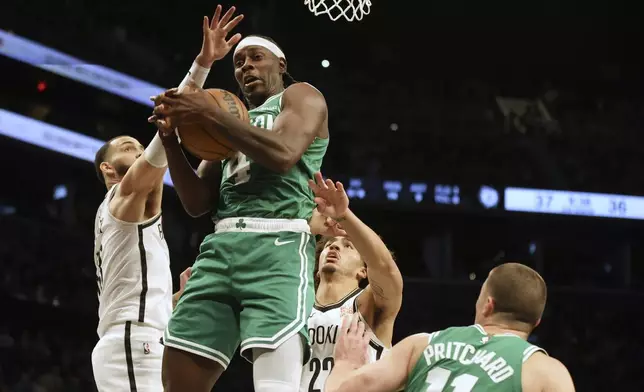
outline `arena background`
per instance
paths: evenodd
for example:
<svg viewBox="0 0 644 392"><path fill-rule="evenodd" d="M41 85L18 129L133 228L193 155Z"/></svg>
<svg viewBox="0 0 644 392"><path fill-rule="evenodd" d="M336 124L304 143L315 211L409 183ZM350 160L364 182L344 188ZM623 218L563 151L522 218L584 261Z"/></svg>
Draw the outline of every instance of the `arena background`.
<svg viewBox="0 0 644 392"><path fill-rule="evenodd" d="M375 1L370 15L360 22L349 23L311 15L300 0L246 1L235 4L247 17L238 30L244 34L257 33L273 37L287 54L290 73L297 79L310 82L324 93L330 109L331 145L323 166L325 176L344 181L352 196L351 207L382 236L395 253L405 279L404 304L395 328L396 341L410 333L472 323L477 291L490 268L504 260L518 260L540 270L550 288L544 320L531 339L569 367L578 391L644 390L642 370L642 305L644 282L642 140L644 117L641 49L642 13L617 2L574 3L553 1L494 4L461 0L448 2ZM217 3L198 0L187 2L152 1L106 2L7 0L0 7L0 273L0 391L93 391L90 354L96 339L97 310L92 229L94 214L105 192L89 163L100 140L127 133L147 144L156 130L145 122L151 110L146 96L179 84L201 46L201 16L211 14ZM207 218L192 220L182 209L172 186L164 194L164 226L175 277L194 259L199 242L212 227ZM237 356L215 391L252 391L251 366ZM214 66L206 86L236 90L229 57Z"/></svg>

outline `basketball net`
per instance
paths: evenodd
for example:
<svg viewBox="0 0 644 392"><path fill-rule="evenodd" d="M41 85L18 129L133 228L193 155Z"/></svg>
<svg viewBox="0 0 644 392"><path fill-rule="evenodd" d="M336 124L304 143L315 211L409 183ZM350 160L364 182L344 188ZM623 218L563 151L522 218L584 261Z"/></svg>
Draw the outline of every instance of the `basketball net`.
<svg viewBox="0 0 644 392"><path fill-rule="evenodd" d="M343 17L349 22L362 20L364 16L369 14L371 7L371 0L304 0L304 4L308 6L309 10L316 16L323 14L327 14L332 21L336 21Z"/></svg>

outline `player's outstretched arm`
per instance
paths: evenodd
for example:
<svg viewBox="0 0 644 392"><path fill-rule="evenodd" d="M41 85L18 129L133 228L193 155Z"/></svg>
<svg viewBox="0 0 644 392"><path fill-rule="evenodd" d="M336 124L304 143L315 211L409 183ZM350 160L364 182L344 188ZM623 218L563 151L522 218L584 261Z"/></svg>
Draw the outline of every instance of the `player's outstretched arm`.
<svg viewBox="0 0 644 392"><path fill-rule="evenodd" d="M120 197L126 197L132 194L143 195L147 195L161 187L163 178L167 168L167 160L161 139L157 133L144 152L127 171L120 184L119 193Z"/></svg>
<svg viewBox="0 0 644 392"><path fill-rule="evenodd" d="M397 315L402 303L403 282L401 274L390 251L378 235L368 226L359 219L349 208L349 200L341 182L334 182L329 179L324 180L321 173L315 173L316 182L309 180L309 185L316 196L315 200L321 213L331 218L340 224L347 234L367 265L368 270L369 284L365 291L367 295L371 294L375 305L382 315L386 316Z"/></svg>
<svg viewBox="0 0 644 392"><path fill-rule="evenodd" d="M248 156L254 161L275 172L285 173L295 165L320 131L327 117L327 107L323 95L309 84L298 83L288 87L285 91L282 100L283 107L273 126L273 131L269 132L241 121L233 115L215 105L211 105L212 100L204 90L196 90L180 92L176 89L171 89L155 98L157 105L154 109L154 115L148 121L165 122L154 118L169 118L171 123L164 126L178 127L185 121L200 121L208 131L215 137L223 133L235 148Z"/></svg>
<svg viewBox="0 0 644 392"><path fill-rule="evenodd" d="M419 334L408 337L397 344L379 360L366 366L358 367L367 361L367 357L359 357L360 354L365 355L369 340L360 338L360 330L364 331L364 327L360 328L353 326L357 317L353 317L352 325L347 332L347 319L343 321L342 329L337 341L334 355L335 364L325 384L324 392L388 392L401 390L405 385L408 375L415 365L427 344L429 337L425 334Z"/></svg>
<svg viewBox="0 0 644 392"><path fill-rule="evenodd" d="M522 373L522 389L527 392L575 392L574 384L571 375L565 366L558 360L540 352L536 352L523 364Z"/></svg>
<svg viewBox="0 0 644 392"><path fill-rule="evenodd" d="M220 166L217 162L209 162L203 161L195 173L179 145L177 137L174 133L165 129L161 133L170 172L175 187L186 212L193 217L201 216L209 211L217 198L221 173ZM201 51L196 58L189 71L178 87L178 91L183 91L187 88L198 89L202 88L210 71L212 64L226 55L235 44L241 40L241 34L236 34L226 41L226 35L244 18L243 14L232 18L236 10L233 6L222 16L222 6L218 5L211 20L205 15L202 22L203 38ZM159 104L161 95L151 99ZM154 115L147 120L153 122L158 121Z"/></svg>

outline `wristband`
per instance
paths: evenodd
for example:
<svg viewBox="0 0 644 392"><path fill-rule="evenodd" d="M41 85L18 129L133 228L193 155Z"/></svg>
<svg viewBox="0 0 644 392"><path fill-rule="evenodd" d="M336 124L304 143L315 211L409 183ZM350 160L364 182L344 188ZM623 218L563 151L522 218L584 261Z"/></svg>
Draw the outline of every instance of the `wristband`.
<svg viewBox="0 0 644 392"><path fill-rule="evenodd" d="M163 144L161 139L157 133L148 146L145 150L143 155L146 161L151 165L157 168L163 168L168 165L167 158Z"/></svg>
<svg viewBox="0 0 644 392"><path fill-rule="evenodd" d="M192 82L200 88L202 88L210 71L209 67L208 69L201 66L194 61L188 73L180 84L179 87L179 92L183 91L187 85L188 86Z"/></svg>

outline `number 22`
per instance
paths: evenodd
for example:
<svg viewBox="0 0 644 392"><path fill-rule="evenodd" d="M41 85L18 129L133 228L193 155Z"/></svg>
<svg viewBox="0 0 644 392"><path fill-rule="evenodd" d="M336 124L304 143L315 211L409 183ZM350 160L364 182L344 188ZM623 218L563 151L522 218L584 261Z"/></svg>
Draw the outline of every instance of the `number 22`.
<svg viewBox="0 0 644 392"><path fill-rule="evenodd" d="M428 385L426 392L443 392L451 375L451 370L438 367L429 371L426 378L426 382ZM469 374L461 374L453 379L449 387L454 387L453 392L470 392L478 381L478 377L473 376Z"/></svg>
<svg viewBox="0 0 644 392"><path fill-rule="evenodd" d="M321 392L321 390L314 387L317 380L319 376L321 371L332 371L334 364L334 357L327 357L321 361L317 358L312 358L309 364L310 371L314 372L309 385L308 392Z"/></svg>

